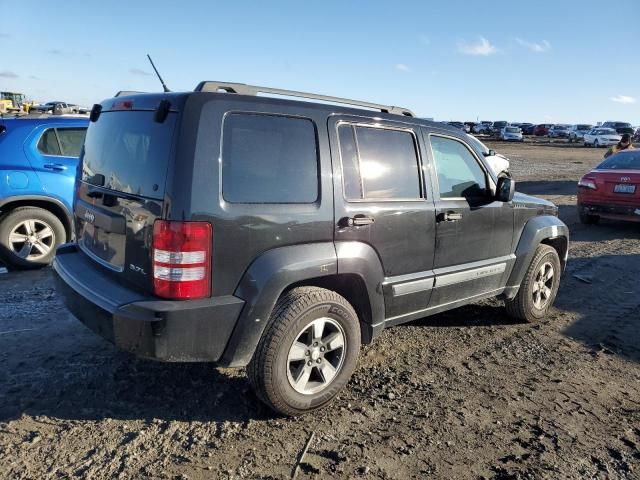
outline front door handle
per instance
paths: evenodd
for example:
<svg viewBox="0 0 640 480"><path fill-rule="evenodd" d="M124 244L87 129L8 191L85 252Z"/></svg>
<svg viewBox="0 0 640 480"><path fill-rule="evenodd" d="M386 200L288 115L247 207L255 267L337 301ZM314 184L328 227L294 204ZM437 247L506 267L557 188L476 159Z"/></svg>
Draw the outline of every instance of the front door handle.
<svg viewBox="0 0 640 480"><path fill-rule="evenodd" d="M67 169L68 167L62 164L44 164L44 168L51 170L59 171L63 171Z"/></svg>
<svg viewBox="0 0 640 480"><path fill-rule="evenodd" d="M374 223L375 219L372 217L361 214L359 214L352 217L346 217L341 220L339 225L349 227L358 226L366 226Z"/></svg>
<svg viewBox="0 0 640 480"><path fill-rule="evenodd" d="M444 212L439 214L437 220L440 222L444 221L447 222L456 222L462 220L463 216L463 214L459 212L451 211L447 211L449 212Z"/></svg>

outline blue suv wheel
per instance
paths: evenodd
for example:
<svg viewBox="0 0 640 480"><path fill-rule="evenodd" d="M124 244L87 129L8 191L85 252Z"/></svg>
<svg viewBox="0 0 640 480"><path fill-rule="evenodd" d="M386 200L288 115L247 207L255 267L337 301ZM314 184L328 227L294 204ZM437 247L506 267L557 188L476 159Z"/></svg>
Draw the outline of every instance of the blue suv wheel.
<svg viewBox="0 0 640 480"><path fill-rule="evenodd" d="M50 264L53 260L56 248L67 240L64 226L55 215L44 209L33 207L21 207L13 210L0 219L0 253L5 261L14 267L25 268L35 268Z"/></svg>

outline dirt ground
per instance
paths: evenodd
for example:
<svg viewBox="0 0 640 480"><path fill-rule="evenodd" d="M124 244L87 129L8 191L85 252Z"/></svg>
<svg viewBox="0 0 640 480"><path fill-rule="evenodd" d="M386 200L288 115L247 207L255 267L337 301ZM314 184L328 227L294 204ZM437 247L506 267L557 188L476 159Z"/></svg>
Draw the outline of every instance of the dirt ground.
<svg viewBox="0 0 640 480"><path fill-rule="evenodd" d="M518 324L507 317L498 301L488 301L390 329L362 352L359 366L346 391L327 409L298 419L275 418L252 394L241 370L217 370L206 364L164 364L137 359L118 351L67 314L55 292L50 271L0 274L0 478L189 478L290 478L299 455L313 432L314 436L297 478L580 479L639 479L640 471L640 224L604 222L596 226L579 225L575 209L576 180L602 157L603 151L559 144L492 145L510 157L519 190L548 198L560 205L560 216L570 226L572 238L568 271L564 275L556 305L548 319L538 325Z"/></svg>

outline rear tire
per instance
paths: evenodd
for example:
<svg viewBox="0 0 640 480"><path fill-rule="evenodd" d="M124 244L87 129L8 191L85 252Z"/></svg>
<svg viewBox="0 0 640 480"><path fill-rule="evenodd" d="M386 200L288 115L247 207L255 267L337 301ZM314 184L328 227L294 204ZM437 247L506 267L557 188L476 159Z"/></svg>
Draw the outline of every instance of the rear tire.
<svg viewBox="0 0 640 480"><path fill-rule="evenodd" d="M357 314L347 300L333 291L315 287L297 287L286 293L278 300L247 370L249 381L259 398L271 408L280 414L292 416L307 413L322 407L331 401L346 385L356 366L361 343L361 333Z"/></svg>
<svg viewBox="0 0 640 480"><path fill-rule="evenodd" d="M507 313L512 317L531 323L536 322L544 318L555 300L560 282L561 268L560 260L557 251L549 245L540 244L537 248L529 267L526 272L517 295L512 299L505 302Z"/></svg>
<svg viewBox="0 0 640 480"><path fill-rule="evenodd" d="M53 260L56 248L67 240L64 226L56 216L47 210L35 207L19 207L5 215L0 221L0 254L7 263L14 267L22 269L30 269L39 268L50 264Z"/></svg>

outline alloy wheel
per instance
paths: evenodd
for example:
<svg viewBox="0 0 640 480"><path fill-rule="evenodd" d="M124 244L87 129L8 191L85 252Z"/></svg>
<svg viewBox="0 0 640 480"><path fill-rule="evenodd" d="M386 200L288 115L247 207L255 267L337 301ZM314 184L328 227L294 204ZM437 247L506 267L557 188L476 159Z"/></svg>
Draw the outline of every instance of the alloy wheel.
<svg viewBox="0 0 640 480"><path fill-rule="evenodd" d="M533 285L533 301L535 308L541 310L545 308L549 302L551 298L553 290L554 274L554 270L553 266L550 262L546 262L541 266L536 275Z"/></svg>
<svg viewBox="0 0 640 480"><path fill-rule="evenodd" d="M51 251L55 244L55 234L53 228L42 220L30 219L19 223L10 231L9 238L9 246L11 250L16 256L29 261L34 261L39 260L47 256Z"/></svg>
<svg viewBox="0 0 640 480"><path fill-rule="evenodd" d="M346 338L343 328L334 319L323 317L312 321L299 332L289 350L287 358L287 377L292 388L299 393L306 395L312 395L325 389L331 383L343 366L346 350Z"/></svg>

